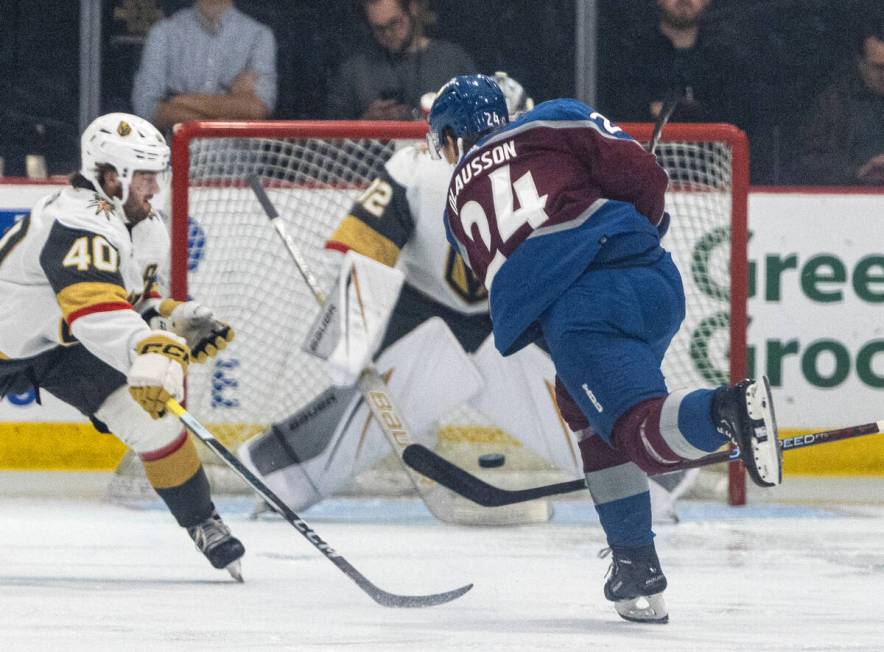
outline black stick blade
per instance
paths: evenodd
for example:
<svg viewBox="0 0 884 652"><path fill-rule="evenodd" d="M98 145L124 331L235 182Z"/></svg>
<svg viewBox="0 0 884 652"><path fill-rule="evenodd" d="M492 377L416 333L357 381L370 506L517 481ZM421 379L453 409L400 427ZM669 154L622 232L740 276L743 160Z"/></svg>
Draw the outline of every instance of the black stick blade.
<svg viewBox="0 0 884 652"><path fill-rule="evenodd" d="M493 486L457 466L420 444L411 444L403 451L403 460L412 468L458 494L482 506L495 507L518 503L553 495L581 490L587 488L584 479L521 490L508 490Z"/></svg>

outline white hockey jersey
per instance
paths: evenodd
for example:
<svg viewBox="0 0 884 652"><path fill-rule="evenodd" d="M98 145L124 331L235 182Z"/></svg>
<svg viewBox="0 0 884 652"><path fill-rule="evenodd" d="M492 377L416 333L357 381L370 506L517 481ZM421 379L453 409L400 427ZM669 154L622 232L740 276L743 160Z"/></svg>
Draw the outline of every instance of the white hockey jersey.
<svg viewBox="0 0 884 652"><path fill-rule="evenodd" d="M32 357L55 347L83 343L91 353L123 373L128 372L137 342L149 335L150 329L134 306L145 307L145 302L159 299L155 278L168 256L169 238L161 219L155 214L130 227L106 200L92 190L69 187L42 198L27 216L12 226L0 240L0 360Z"/></svg>
<svg viewBox="0 0 884 652"><path fill-rule="evenodd" d="M452 169L445 161L431 159L423 146L408 146L397 151L386 164L382 172L357 201L329 239L327 247L344 251L351 249L400 269L405 275L405 282L437 302L463 314L476 314L488 311L487 292L446 239L442 217Z"/></svg>

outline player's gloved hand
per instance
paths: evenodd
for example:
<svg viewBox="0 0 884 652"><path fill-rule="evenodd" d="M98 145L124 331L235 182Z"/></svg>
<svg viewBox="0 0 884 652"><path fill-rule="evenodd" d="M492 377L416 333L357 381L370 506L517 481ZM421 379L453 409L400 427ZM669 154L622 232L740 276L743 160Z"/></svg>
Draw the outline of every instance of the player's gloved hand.
<svg viewBox="0 0 884 652"><path fill-rule="evenodd" d="M135 349L137 354L127 376L129 391L133 399L155 419L163 417L166 411L165 404L169 398L182 399L184 394L183 382L190 356L189 349L183 338L165 331L153 331L151 335L137 343Z"/></svg>
<svg viewBox="0 0 884 652"><path fill-rule="evenodd" d="M234 339L235 333L232 327L227 323L214 319L212 310L194 301L182 302L166 299L160 303L158 311L161 319L166 321L165 328L186 339L191 351L191 359L198 363L202 363L222 350Z"/></svg>

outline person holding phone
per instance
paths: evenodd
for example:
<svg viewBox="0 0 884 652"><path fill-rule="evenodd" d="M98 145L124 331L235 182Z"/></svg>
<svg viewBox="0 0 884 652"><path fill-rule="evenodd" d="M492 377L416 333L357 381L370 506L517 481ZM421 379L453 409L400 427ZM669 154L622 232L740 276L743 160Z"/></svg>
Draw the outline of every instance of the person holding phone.
<svg viewBox="0 0 884 652"><path fill-rule="evenodd" d="M418 110L421 96L437 89L453 75L475 73L478 69L469 54L457 44L429 37L424 32L427 14L421 0L355 0L356 10L370 31L371 41L365 51L356 53L342 64L333 79L326 104L326 117L332 119L393 120L410 120L420 115Z"/></svg>

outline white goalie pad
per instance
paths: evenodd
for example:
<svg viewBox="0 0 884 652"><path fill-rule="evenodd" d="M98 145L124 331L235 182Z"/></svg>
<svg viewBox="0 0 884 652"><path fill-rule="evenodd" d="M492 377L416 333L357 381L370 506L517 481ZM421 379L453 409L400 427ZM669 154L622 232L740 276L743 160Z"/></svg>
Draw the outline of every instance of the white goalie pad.
<svg viewBox="0 0 884 652"><path fill-rule="evenodd" d="M310 506L349 483L362 471L390 452L390 446L358 392L350 388L330 388L339 398L332 398L329 393L292 417L242 446L237 453L244 463L262 476L270 488L296 511ZM442 416L470 399L481 388L481 375L441 318L432 318L396 342L379 357L376 367L387 383L393 399L411 428L414 440L432 447L436 438L434 424ZM290 458L292 453L300 459L297 463ZM284 437L287 441L272 441Z"/></svg>
<svg viewBox="0 0 884 652"><path fill-rule="evenodd" d="M493 337L489 336L472 357L483 378L484 384L482 391L470 402L477 410L522 443L526 447L564 471L575 476L583 475L582 462L577 440L560 415L555 400L555 368L550 358L537 345L530 345L508 357L502 357L494 346Z"/></svg>
<svg viewBox="0 0 884 652"><path fill-rule="evenodd" d="M327 361L329 374L334 383L341 386L353 384L364 368L369 365L380 344L404 281L403 272L354 251L348 251L344 257L335 286L323 305L302 346L304 351Z"/></svg>

